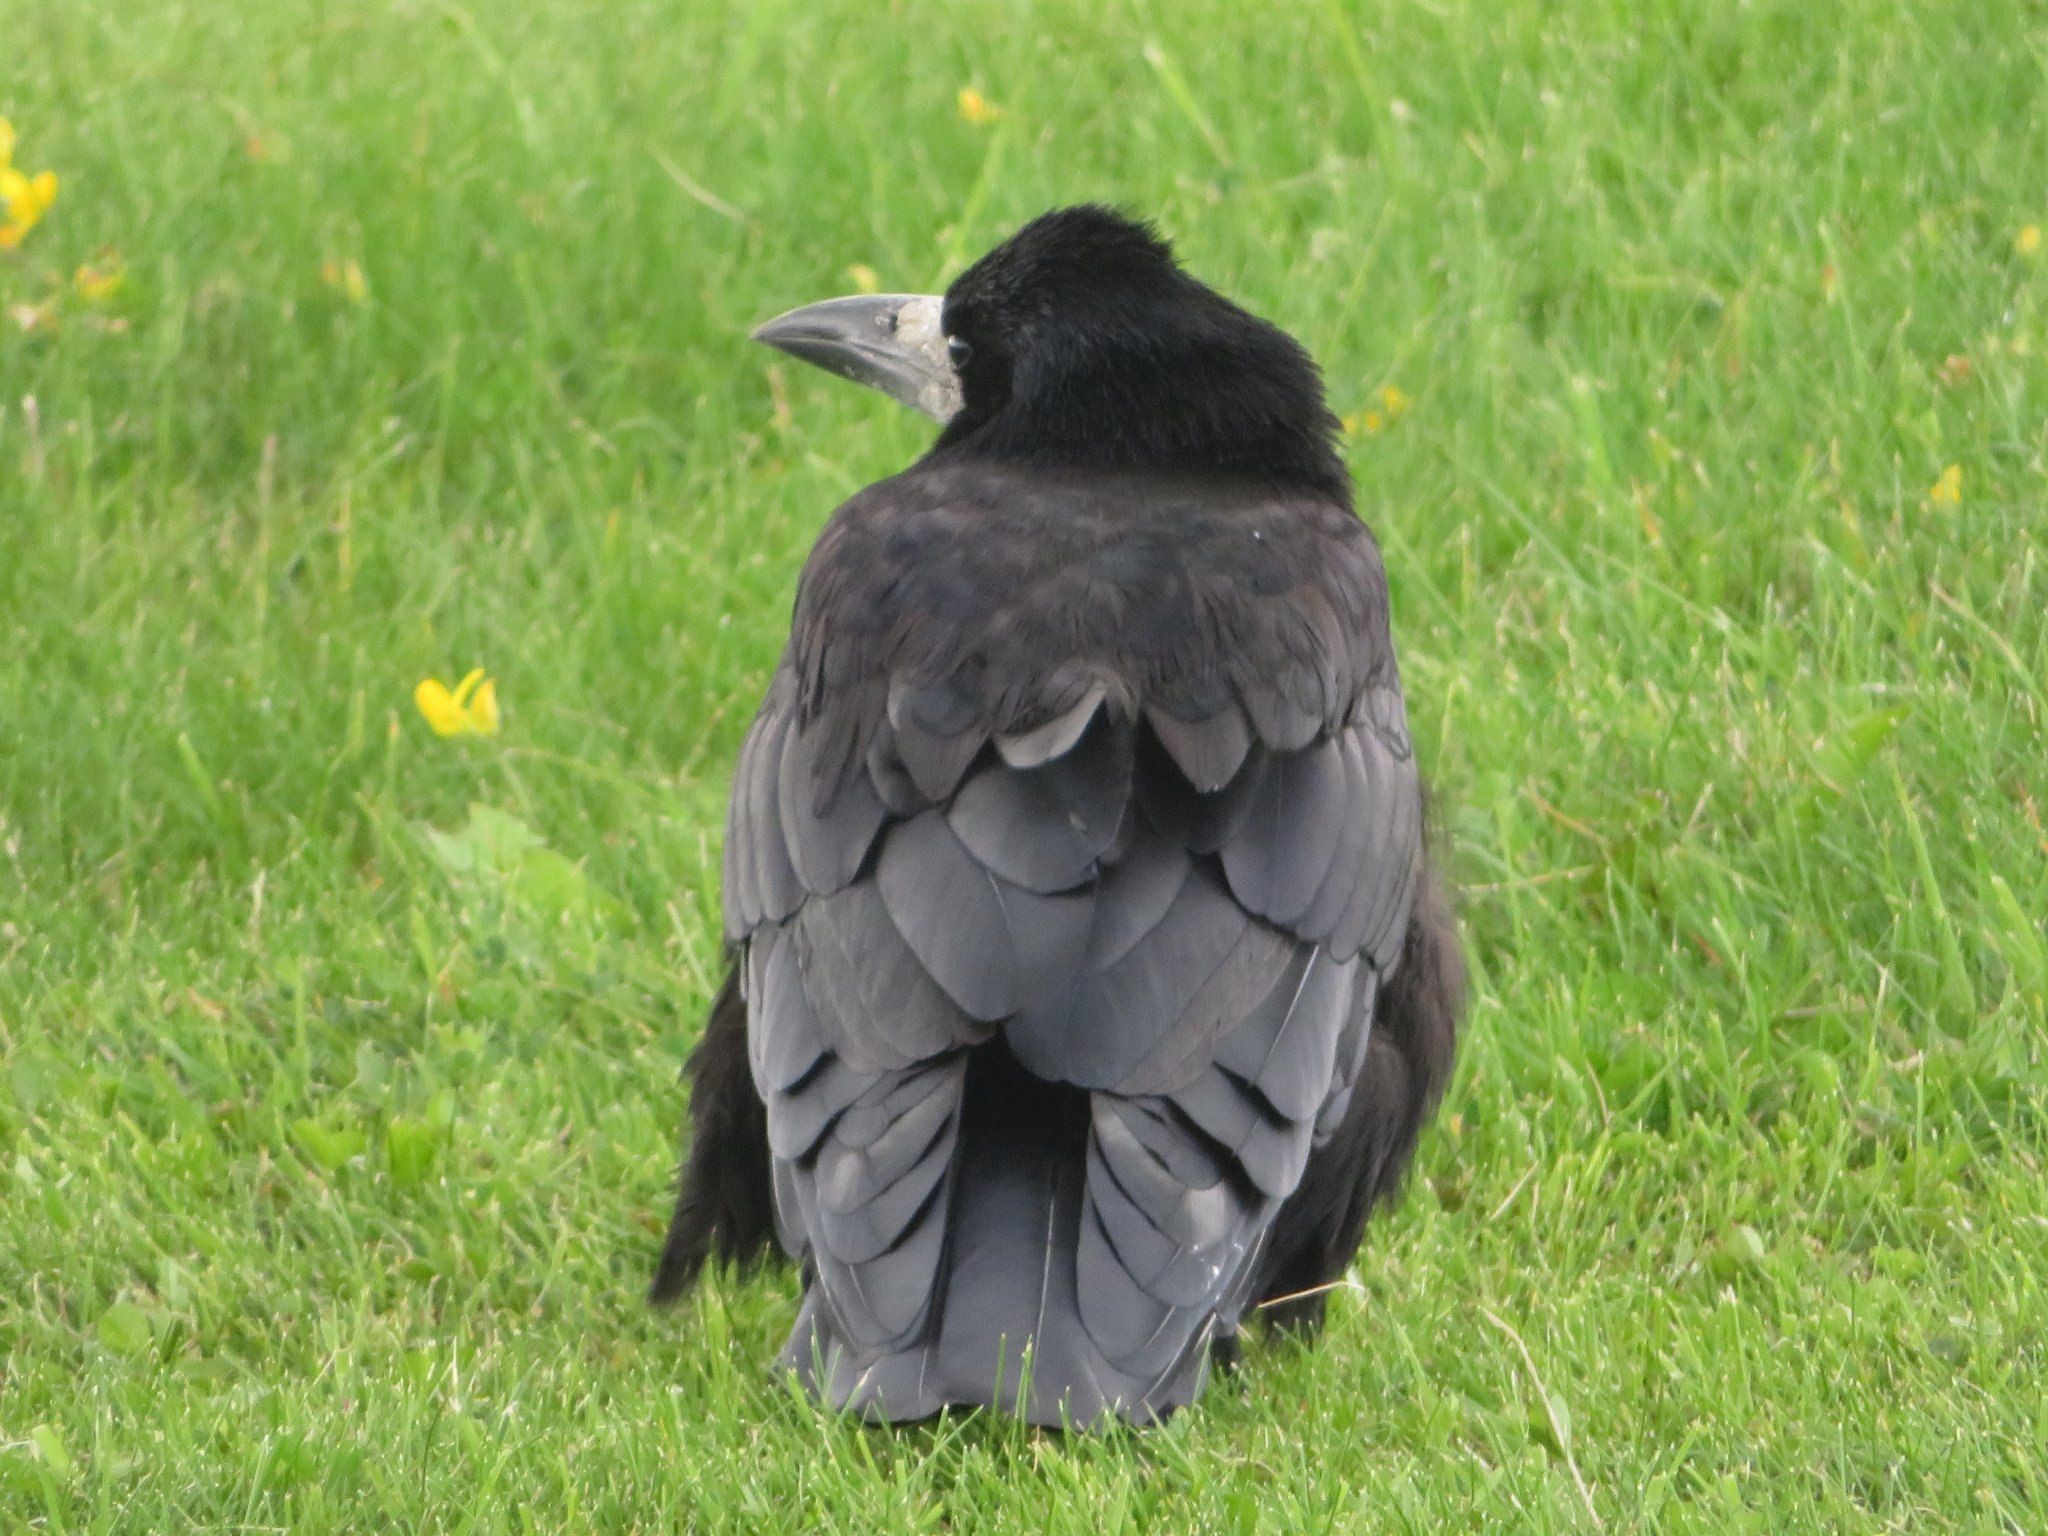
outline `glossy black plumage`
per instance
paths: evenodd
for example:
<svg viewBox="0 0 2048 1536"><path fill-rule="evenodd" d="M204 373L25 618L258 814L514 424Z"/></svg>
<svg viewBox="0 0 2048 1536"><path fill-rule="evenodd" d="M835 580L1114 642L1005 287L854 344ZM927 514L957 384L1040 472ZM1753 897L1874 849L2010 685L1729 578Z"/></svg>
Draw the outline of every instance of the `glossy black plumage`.
<svg viewBox="0 0 2048 1536"><path fill-rule="evenodd" d="M712 1253L747 1258L775 1237L805 1267L805 1300L783 1360L831 1404L898 1421L957 1404L996 1404L1042 1423L1148 1422L1188 1402L1251 1306L1312 1323L1375 1203L1394 1189L1449 1070L1463 979L1452 919L1430 872L1377 546L1354 514L1313 365L1292 341L1182 274L1149 231L1099 209L1071 209L1039 219L963 275L944 301L964 403L925 458L837 510L802 573L790 643L736 767L725 860L725 919L737 963L691 1065L694 1136L654 1295L677 1294Z"/></svg>

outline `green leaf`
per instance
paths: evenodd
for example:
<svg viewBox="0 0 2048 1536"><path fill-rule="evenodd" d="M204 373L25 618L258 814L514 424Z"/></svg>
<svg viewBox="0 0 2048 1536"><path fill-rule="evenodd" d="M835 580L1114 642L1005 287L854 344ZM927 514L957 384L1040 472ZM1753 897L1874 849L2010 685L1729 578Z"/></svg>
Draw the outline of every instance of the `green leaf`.
<svg viewBox="0 0 2048 1536"><path fill-rule="evenodd" d="M1768 1249L1761 1235L1750 1225L1738 1223L1729 1227L1715 1243L1707 1258L1707 1268L1717 1279L1728 1280L1743 1272L1759 1269L1768 1258Z"/></svg>
<svg viewBox="0 0 2048 1536"><path fill-rule="evenodd" d="M389 1077L389 1060L373 1042L365 1040L358 1045L354 1058L356 1087L373 1093L384 1086Z"/></svg>
<svg viewBox="0 0 2048 1536"><path fill-rule="evenodd" d="M592 883L583 868L559 854L545 849L528 852L522 863L513 886L516 899L536 915L549 920L609 920L622 910L616 900Z"/></svg>
<svg viewBox="0 0 2048 1536"><path fill-rule="evenodd" d="M23 1108L33 1113L44 1103L53 1101L61 1095L63 1084L51 1064L34 1056L23 1054L15 1060L9 1070L9 1081L14 1096Z"/></svg>
<svg viewBox="0 0 2048 1536"><path fill-rule="evenodd" d="M188 733L180 731L175 740L177 751L188 778L199 798L209 820L217 831L222 830L226 822L226 811L211 774L201 759Z"/></svg>
<svg viewBox="0 0 2048 1536"><path fill-rule="evenodd" d="M453 1126L457 1105L455 1095L451 1089L443 1088L436 1091L429 1099L425 1118L429 1124L444 1131Z"/></svg>
<svg viewBox="0 0 2048 1536"><path fill-rule="evenodd" d="M1942 985L1942 1001L1949 1014L1947 1025L1951 1033L1961 1033L1976 1016L1976 1001L1966 958L1963 953L1936 872L1917 809L1895 761L1891 764L1892 776L1909 841L1912 846L1937 944Z"/></svg>
<svg viewBox="0 0 2048 1536"><path fill-rule="evenodd" d="M59 1431L49 1423L40 1423L29 1429L28 1438L38 1459L59 1479L68 1479L75 1472L75 1464L65 1447Z"/></svg>
<svg viewBox="0 0 2048 1536"><path fill-rule="evenodd" d="M415 1188L427 1180L445 1142L445 1130L424 1121L401 1116L390 1123L385 1138L386 1161L394 1184L401 1188Z"/></svg>
<svg viewBox="0 0 2048 1536"><path fill-rule="evenodd" d="M451 834L429 826L419 829L430 854L446 873L458 878L474 874L504 874L513 871L527 852L545 846L539 834L516 817L481 802L470 805L467 825Z"/></svg>
<svg viewBox="0 0 2048 1536"><path fill-rule="evenodd" d="M1572 1431L1572 1422L1568 1407L1560 1396L1554 1393L1546 1393L1540 1406L1530 1409L1529 1424L1532 1439L1560 1458L1569 1457Z"/></svg>
<svg viewBox="0 0 2048 1536"><path fill-rule="evenodd" d="M328 1125L308 1118L293 1121L292 1129L294 1137L310 1157L327 1172L336 1172L354 1158L365 1153L368 1145L366 1133L359 1124Z"/></svg>
<svg viewBox="0 0 2048 1536"><path fill-rule="evenodd" d="M546 847L541 836L518 817L480 802L471 806L468 824L458 832L447 833L431 827L421 827L422 838L433 859L456 884L485 896L494 894L547 925L558 925L565 920L611 922L623 917L625 909L617 899L597 886L578 863Z"/></svg>
<svg viewBox="0 0 2048 1536"><path fill-rule="evenodd" d="M2002 929L1994 933L1994 941L2024 994L2035 995L2048 991L2048 945L2043 942L2040 918L2030 918L2005 879L1996 873L1988 876L1994 903L2002 920Z"/></svg>
<svg viewBox="0 0 2048 1536"><path fill-rule="evenodd" d="M1812 752L1814 771L1838 793L1844 793L1864 778L1880 750L1911 712L1906 706L1889 706L1866 714L1828 733Z"/></svg>
<svg viewBox="0 0 2048 1536"><path fill-rule="evenodd" d="M1794 815L1808 824L1818 819L1823 807L1846 795L1864 779L1880 751L1911 711L1906 706L1892 706L1867 713L1826 733L1808 752L1808 761L1814 780L1794 799Z"/></svg>
<svg viewBox="0 0 2048 1536"><path fill-rule="evenodd" d="M148 1316L140 1306L128 1301L117 1301L101 1315L96 1326L97 1335L102 1344L117 1353L130 1356L140 1355L151 1348L155 1337Z"/></svg>

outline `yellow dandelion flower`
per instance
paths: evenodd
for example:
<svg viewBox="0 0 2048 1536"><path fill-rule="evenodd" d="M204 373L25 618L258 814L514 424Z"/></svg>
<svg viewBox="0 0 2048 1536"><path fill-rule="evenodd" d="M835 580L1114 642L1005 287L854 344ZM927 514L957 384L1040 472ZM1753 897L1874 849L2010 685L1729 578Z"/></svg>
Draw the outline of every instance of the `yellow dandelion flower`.
<svg viewBox="0 0 2048 1536"><path fill-rule="evenodd" d="M465 734L496 735L499 729L500 719L494 679L489 678L482 667L469 672L452 691L436 678L423 679L414 690L415 704L433 732L445 738Z"/></svg>
<svg viewBox="0 0 2048 1536"><path fill-rule="evenodd" d="M1944 468L1935 484L1928 490L1928 498L1933 504L1953 506L1960 503L1962 492L1962 471L1959 465L1951 464Z"/></svg>
<svg viewBox="0 0 2048 1536"><path fill-rule="evenodd" d="M878 293L880 286L879 276L871 266L857 262L846 269L846 276L854 285L857 291L864 294Z"/></svg>
<svg viewBox="0 0 2048 1536"><path fill-rule="evenodd" d="M2015 239L2015 248L2021 256L2032 257L2039 253L2042 243L2042 235L2039 225L2029 224L2021 229Z"/></svg>
<svg viewBox="0 0 2048 1536"><path fill-rule="evenodd" d="M1398 420L1407 413L1412 404L1410 397L1396 385L1388 384L1381 389L1380 396L1388 424Z"/></svg>
<svg viewBox="0 0 2048 1536"><path fill-rule="evenodd" d="M960 117L967 122L976 126L985 126L994 122L1002 115L1002 109L985 97L981 91L971 85L958 91L957 104Z"/></svg>

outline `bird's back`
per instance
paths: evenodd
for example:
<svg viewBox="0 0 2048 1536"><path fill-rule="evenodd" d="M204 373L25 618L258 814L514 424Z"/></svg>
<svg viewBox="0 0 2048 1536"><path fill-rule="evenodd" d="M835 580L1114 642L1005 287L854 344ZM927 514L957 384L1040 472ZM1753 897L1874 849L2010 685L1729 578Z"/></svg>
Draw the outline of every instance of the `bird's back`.
<svg viewBox="0 0 2048 1536"><path fill-rule="evenodd" d="M790 647L738 764L726 855L727 935L743 952L749 1073L763 1104L782 1245L807 1266L806 1301L784 1358L831 1402L897 1420L955 1404L999 1404L1043 1423L1155 1418L1194 1396L1210 1351L1291 1257L1272 1250L1276 1220L1350 1113L1380 992L1398 970L1421 865L1421 803L1387 626L1385 581L1372 539L1345 507L1208 478L1022 474L995 466L928 461L842 507L805 568Z"/></svg>

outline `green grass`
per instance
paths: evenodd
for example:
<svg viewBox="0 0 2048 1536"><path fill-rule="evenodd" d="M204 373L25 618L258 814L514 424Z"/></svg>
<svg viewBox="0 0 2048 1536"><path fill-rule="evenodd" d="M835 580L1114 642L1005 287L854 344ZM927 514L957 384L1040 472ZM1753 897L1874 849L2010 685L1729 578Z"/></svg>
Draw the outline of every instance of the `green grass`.
<svg viewBox="0 0 2048 1536"><path fill-rule="evenodd" d="M2047 569L2048 258L2017 238L2048 215L2048 13L2040 4L1332 0L1327 4L734 4L8 0L0 89L22 168L60 173L60 200L0 271L0 1525L0 1529L1347 1531L1607 1530L2037 1532L2048 1527ZM715 883L726 769L778 650L802 553L837 500L913 456L927 429L883 402L745 345L749 323L875 270L886 287L931 287L1026 216L1088 196L1156 215L1197 272L1301 335L1350 414L1397 384L1413 408L1351 444L1363 508L1387 546L1412 713L1442 804L1477 980L1460 1073L1402 1208L1374 1230L1319 1350L1276 1344L1161 1433L1070 1442L979 1419L887 1434L824 1418L769 1376L793 1282L726 1276L668 1316L640 1306L669 1193L682 1061L718 965ZM495 742L434 739L409 704L417 679L496 673L507 721ZM126 259L126 287L96 308L67 286L108 245ZM954 105L972 82L1004 111L976 127Z"/></svg>

